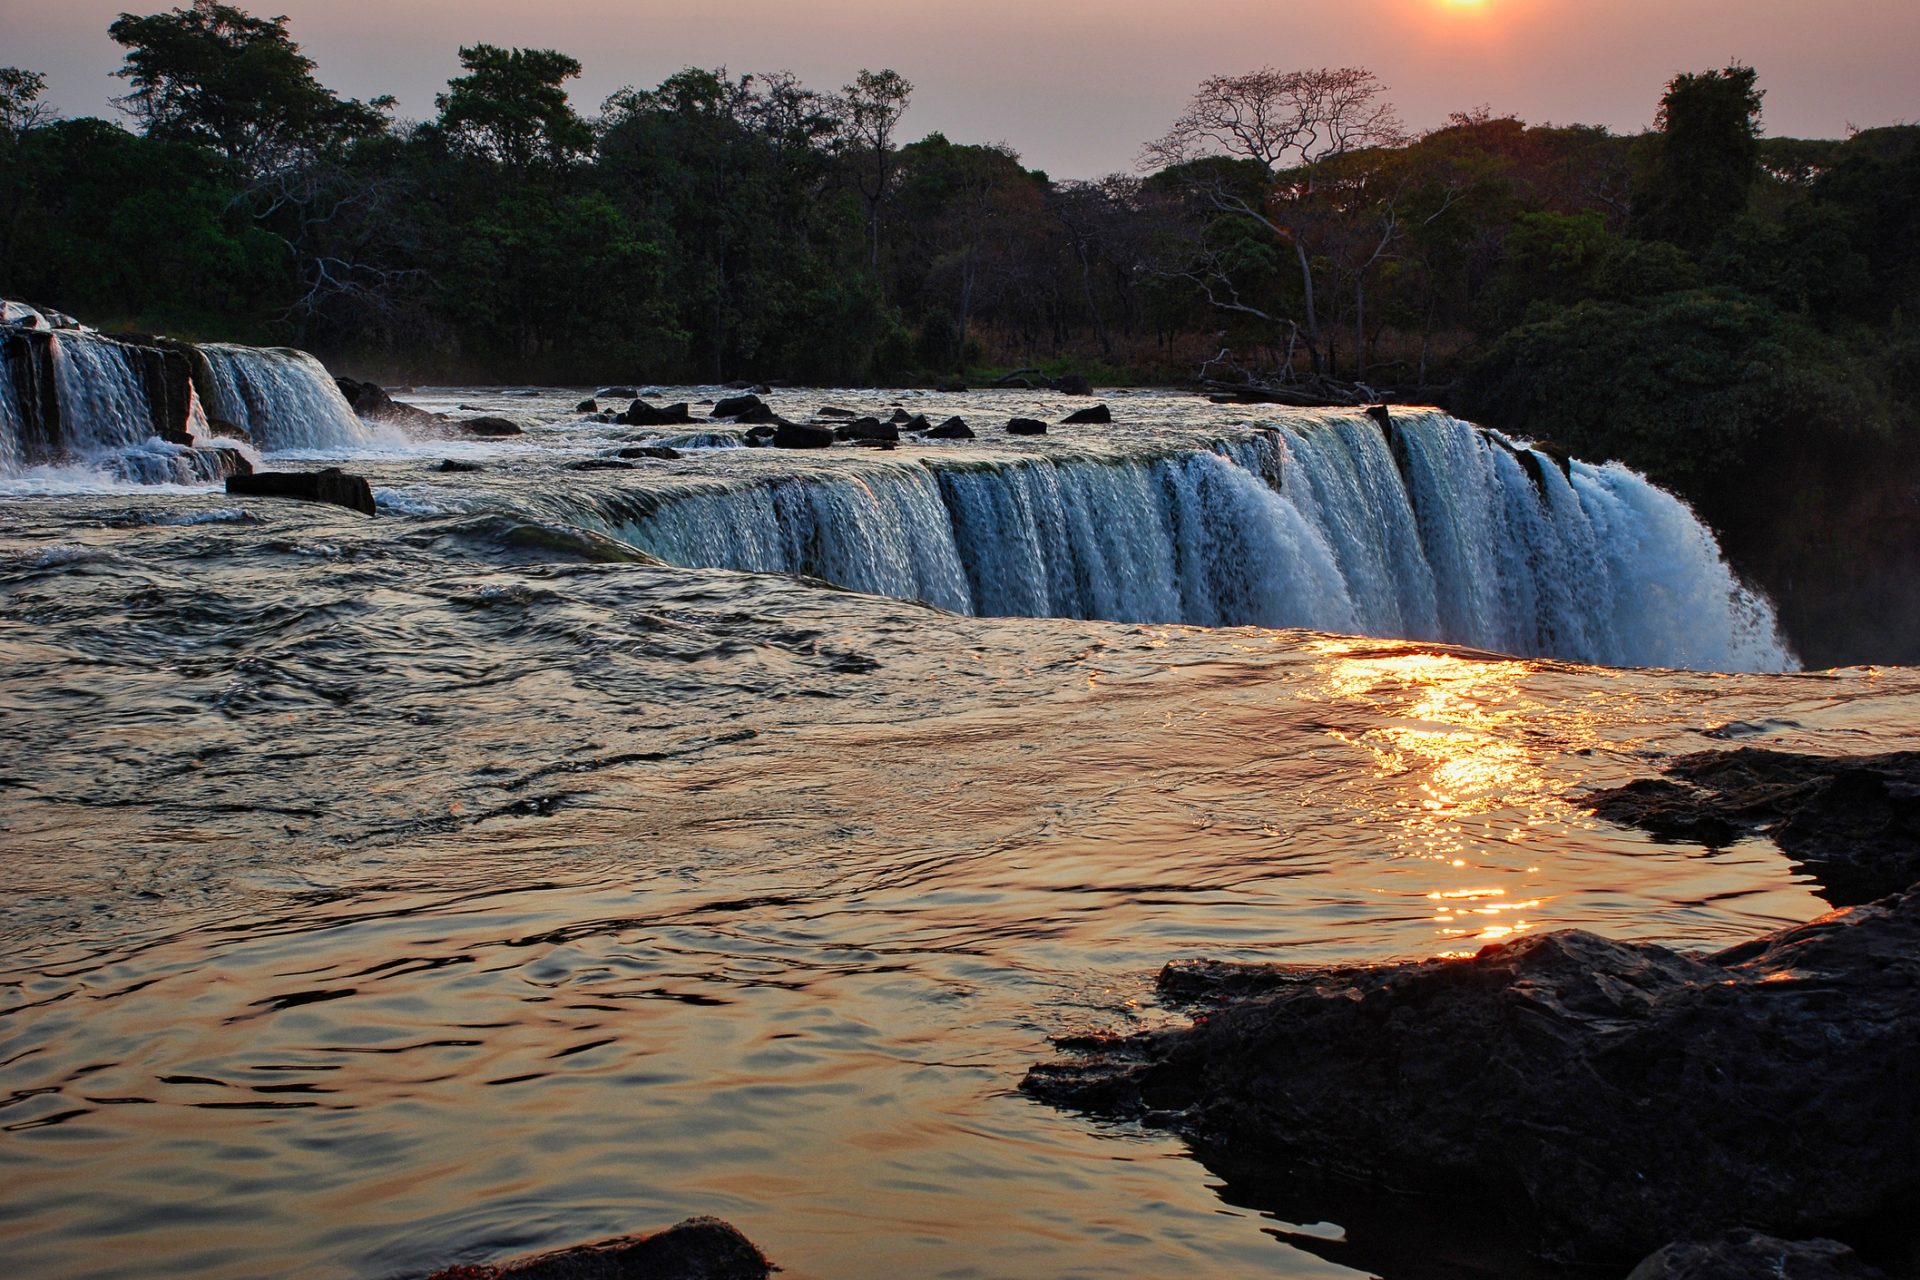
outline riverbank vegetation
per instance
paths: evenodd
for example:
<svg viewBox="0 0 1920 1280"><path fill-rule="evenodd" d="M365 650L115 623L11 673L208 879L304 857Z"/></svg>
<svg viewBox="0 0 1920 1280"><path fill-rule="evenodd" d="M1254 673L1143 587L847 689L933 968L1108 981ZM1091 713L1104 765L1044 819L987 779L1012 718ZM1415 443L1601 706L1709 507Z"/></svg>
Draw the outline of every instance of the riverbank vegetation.
<svg viewBox="0 0 1920 1280"><path fill-rule="evenodd" d="M1654 127L1634 137L1468 110L1427 131L1407 128L1378 78L1363 69L1264 70L1206 80L1131 174L1067 181L1027 168L1011 147L913 135L911 81L893 70L864 71L843 88L807 87L787 73L691 68L583 111L567 94L580 63L562 51L469 46L429 120L396 120L391 99L356 102L329 91L284 21L201 0L182 9L119 18L105 35L125 49L123 120L59 117L32 70L0 68L0 290L114 327L306 347L342 370L391 379L448 381L751 380L897 384L986 377L1017 367L1149 383L1209 381L1287 402L1423 399L1596 460L1620 458L1694 501L1742 569L1766 585L1811 660L1920 659L1920 471L1913 450L1920 375L1920 126L1873 127L1837 141L1766 138L1757 72L1741 65L1678 76L1659 93Z"/></svg>

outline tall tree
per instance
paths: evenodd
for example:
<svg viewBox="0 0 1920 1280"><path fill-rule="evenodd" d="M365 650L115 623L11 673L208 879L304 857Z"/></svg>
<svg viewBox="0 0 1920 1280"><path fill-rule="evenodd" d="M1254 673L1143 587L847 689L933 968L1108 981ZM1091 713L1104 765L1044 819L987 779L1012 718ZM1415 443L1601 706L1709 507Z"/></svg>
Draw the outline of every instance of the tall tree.
<svg viewBox="0 0 1920 1280"><path fill-rule="evenodd" d="M842 105L848 148L854 156L856 183L867 204L871 267L878 271L880 240L880 210L890 191L896 170L893 143L894 131L906 111L914 86L891 68L876 72L862 69L853 84L845 87Z"/></svg>
<svg viewBox="0 0 1920 1280"><path fill-rule="evenodd" d="M123 13L108 28L112 38L128 50L118 75L133 89L115 102L140 122L144 133L159 140L189 142L217 152L250 183L386 129L390 96L366 102L341 98L316 80L313 65L288 34L285 17L258 18L237 7L212 0L194 0L189 6L146 16Z"/></svg>
<svg viewBox="0 0 1920 1280"><path fill-rule="evenodd" d="M1733 65L1723 69L1674 77L1662 98L1656 120L1657 132L1648 137L1633 203L1632 225L1641 238L1666 240L1697 253L1746 209L1755 182L1761 176L1759 135L1763 92L1756 87L1757 72L1749 66Z"/></svg>
<svg viewBox="0 0 1920 1280"><path fill-rule="evenodd" d="M565 171L593 148L593 129L570 105L564 83L581 74L581 63L568 55L549 49L504 49L487 43L460 48L460 61L467 74L450 80L447 92L436 96L440 126L458 146L501 163L518 178L538 170L553 173Z"/></svg>

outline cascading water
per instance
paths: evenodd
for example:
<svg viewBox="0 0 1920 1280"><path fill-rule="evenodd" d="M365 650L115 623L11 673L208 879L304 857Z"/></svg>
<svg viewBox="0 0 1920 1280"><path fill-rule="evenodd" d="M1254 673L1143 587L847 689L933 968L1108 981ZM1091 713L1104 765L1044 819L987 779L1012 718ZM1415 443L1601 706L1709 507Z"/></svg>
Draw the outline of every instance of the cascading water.
<svg viewBox="0 0 1920 1280"><path fill-rule="evenodd" d="M1610 664L1741 670L1791 667L1768 604L1738 583L1708 532L1682 503L1622 466L1558 465L1440 413L1397 418L1389 436L1369 423L1309 420L1161 458L1037 455L962 462L930 457L760 483L653 488L643 501L604 500L596 524L667 561L689 565L808 574L859 590L916 598L960 612L1219 625L1288 626L1453 642L1526 655Z"/></svg>
<svg viewBox="0 0 1920 1280"><path fill-rule="evenodd" d="M358 418L323 365L308 353L282 348L264 349L205 343L196 347L207 413L243 428L261 450L333 450L370 444L373 434Z"/></svg>

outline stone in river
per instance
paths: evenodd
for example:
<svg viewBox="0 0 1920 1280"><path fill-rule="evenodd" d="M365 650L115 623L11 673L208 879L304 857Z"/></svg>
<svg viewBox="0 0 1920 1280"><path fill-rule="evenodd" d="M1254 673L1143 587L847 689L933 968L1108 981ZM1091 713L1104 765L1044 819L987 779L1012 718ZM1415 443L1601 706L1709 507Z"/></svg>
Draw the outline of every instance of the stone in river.
<svg viewBox="0 0 1920 1280"><path fill-rule="evenodd" d="M1071 413L1061 420L1063 424L1110 424L1112 419L1109 407L1103 403Z"/></svg>
<svg viewBox="0 0 1920 1280"><path fill-rule="evenodd" d="M1038 420L1020 417L1010 419L1005 429L1009 434L1020 435L1037 435L1046 433L1046 424Z"/></svg>
<svg viewBox="0 0 1920 1280"><path fill-rule="evenodd" d="M774 1268L764 1254L739 1230L717 1218L698 1216L651 1235L622 1237L542 1254L502 1264L458 1266L436 1272L428 1280L767 1280Z"/></svg>
<svg viewBox="0 0 1920 1280"><path fill-rule="evenodd" d="M376 510L370 486L363 477L347 475L335 467L317 471L299 472L260 472L230 475L225 480L225 491L232 495L258 497L281 497L339 505L372 516Z"/></svg>

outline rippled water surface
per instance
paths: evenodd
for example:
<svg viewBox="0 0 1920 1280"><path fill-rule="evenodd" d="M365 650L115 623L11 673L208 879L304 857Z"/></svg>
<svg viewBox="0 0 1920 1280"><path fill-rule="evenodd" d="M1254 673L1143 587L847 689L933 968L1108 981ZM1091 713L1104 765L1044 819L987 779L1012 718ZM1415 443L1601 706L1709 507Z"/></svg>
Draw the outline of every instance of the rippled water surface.
<svg viewBox="0 0 1920 1280"><path fill-rule="evenodd" d="M52 483L0 503L0 867L0 1254L26 1276L393 1276L712 1213L737 1223L795 1277L1355 1275L1273 1234L1284 1227L1223 1200L1171 1138L1054 1112L1012 1092L1053 1033L1156 1021L1151 975L1176 955L1352 961L1462 951L1517 931L1573 926L1691 945L1727 942L1825 909L1771 845L1663 846L1585 815L1580 793L1650 772L1663 755L1737 741L1833 752L1885 750L1915 733L1920 681L1902 668L1763 676L1608 670L1312 632L969 617L791 578L665 567L554 516L568 493L621 480L556 468L599 442L544 427L519 442L369 446L357 463L380 487L382 516L198 492ZM474 476L430 470L445 455L485 461Z"/></svg>

